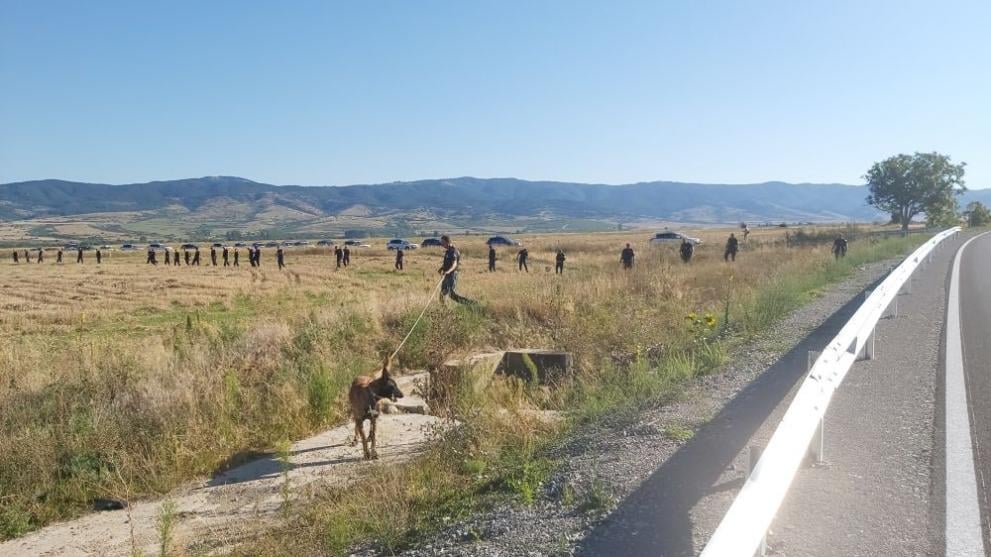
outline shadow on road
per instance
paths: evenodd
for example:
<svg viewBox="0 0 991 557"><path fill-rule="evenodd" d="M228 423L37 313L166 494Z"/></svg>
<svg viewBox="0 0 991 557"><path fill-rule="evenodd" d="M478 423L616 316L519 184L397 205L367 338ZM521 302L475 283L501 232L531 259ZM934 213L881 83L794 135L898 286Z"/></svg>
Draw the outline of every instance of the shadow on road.
<svg viewBox="0 0 991 557"><path fill-rule="evenodd" d="M701 549L693 545L693 527L690 512L707 494L727 488L715 484L767 418L806 372L808 350L822 350L838 332L863 301L861 292L833 314L827 320L734 397L713 420L698 431L696 435L641 484L618 508L589 534L579 547L578 556L606 555L679 557L696 555ZM875 288L883 278L867 288Z"/></svg>

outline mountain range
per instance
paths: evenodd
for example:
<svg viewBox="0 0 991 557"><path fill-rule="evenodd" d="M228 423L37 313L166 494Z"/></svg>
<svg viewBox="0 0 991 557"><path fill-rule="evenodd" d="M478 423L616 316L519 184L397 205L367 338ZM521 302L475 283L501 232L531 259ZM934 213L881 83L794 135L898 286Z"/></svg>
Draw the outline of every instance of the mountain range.
<svg viewBox="0 0 991 557"><path fill-rule="evenodd" d="M614 230L620 227L648 227L672 224L707 225L774 222L843 222L880 220L885 216L866 204L867 187L838 184L794 184L775 182L742 185L657 182L616 185L521 180L509 178L482 179L468 177L354 186L277 186L235 177L211 177L119 185L47 180L0 184L0 241L23 238L85 238L128 239L140 236L174 238L233 236L252 237L339 237L347 231L364 231L374 235L427 234L442 230L490 232L573 230ZM991 205L991 189L968 192L962 202L977 199Z"/></svg>

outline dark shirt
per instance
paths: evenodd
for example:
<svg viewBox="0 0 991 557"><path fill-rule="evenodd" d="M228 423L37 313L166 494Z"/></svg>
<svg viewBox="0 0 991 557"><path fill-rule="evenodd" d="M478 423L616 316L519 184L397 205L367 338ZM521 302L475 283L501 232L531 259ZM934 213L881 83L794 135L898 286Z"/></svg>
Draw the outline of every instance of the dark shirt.
<svg viewBox="0 0 991 557"><path fill-rule="evenodd" d="M634 252L632 248L623 248L621 255L621 259L625 262L632 262L634 258Z"/></svg>
<svg viewBox="0 0 991 557"><path fill-rule="evenodd" d="M491 246L488 255L490 261L494 261L496 258L496 252L493 247L492 249Z"/></svg>
<svg viewBox="0 0 991 557"><path fill-rule="evenodd" d="M460 253L455 246L451 245L445 251L442 267L442 271L446 272L453 268L455 264L459 264L461 256Z"/></svg>
<svg viewBox="0 0 991 557"><path fill-rule="evenodd" d="M730 237L727 242L726 248L730 251L737 251L738 247L738 242L737 238L733 237Z"/></svg>
<svg viewBox="0 0 991 557"><path fill-rule="evenodd" d="M556 257L556 261L559 263L563 263L565 260L565 255L563 252L559 253L558 253Z"/></svg>

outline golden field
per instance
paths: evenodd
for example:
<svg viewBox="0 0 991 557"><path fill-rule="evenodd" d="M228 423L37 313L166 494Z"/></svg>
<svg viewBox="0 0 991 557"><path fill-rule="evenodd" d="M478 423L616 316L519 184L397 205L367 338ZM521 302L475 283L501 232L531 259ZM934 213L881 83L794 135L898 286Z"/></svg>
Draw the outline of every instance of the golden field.
<svg viewBox="0 0 991 557"><path fill-rule="evenodd" d="M118 494L122 483L139 496L163 493L185 481L214 472L236 455L267 450L345 419L345 390L353 377L370 369L403 338L437 281L442 250L430 248L407 252L405 272L393 271L394 256L378 238L370 248L352 250L352 266L336 271L331 249L287 248L287 270L277 270L274 247L264 249L261 269L251 269L242 250L240 268L210 267L208 248L199 267L146 265L144 252L114 252L98 266L91 251L81 266L69 252L60 266L50 250L44 264L13 264L7 248L0 264L0 538L14 537L44 524L86 512L94 498ZM922 238L853 241L846 261L834 262L828 246L785 247L782 229L755 230L741 247L736 263L723 263L723 244L731 229L686 231L705 240L689 266L677 259L677 245L650 247L647 232L519 236L530 252L530 273L516 272L514 248L499 248L498 271L488 274L484 236L454 237L463 255L458 291L480 302L479 308L434 304L398 359L401 367L434 368L451 357L491 348L536 347L572 351L576 375L550 395L536 391L524 396L527 404L571 412L575 423L593 419L607 408L653 400L696 375L716 371L725 360L727 347L756 333L861 263L902 254ZM502 429L486 414L487 439L470 459L506 463L506 447L548 434L539 430ZM430 476L442 495L445 486L462 491L473 489L456 467L446 471L449 483ZM334 536L329 553L377 532L360 529ZM637 250L637 266L627 273L620 268L619 252L628 241ZM447 400L439 408L470 424L464 400ZM560 247L568 255L564 276L553 274L554 253ZM614 379L642 373L632 393ZM423 526L406 510L410 528ZM402 526L389 539L402 540ZM493 403L472 398L472 406Z"/></svg>

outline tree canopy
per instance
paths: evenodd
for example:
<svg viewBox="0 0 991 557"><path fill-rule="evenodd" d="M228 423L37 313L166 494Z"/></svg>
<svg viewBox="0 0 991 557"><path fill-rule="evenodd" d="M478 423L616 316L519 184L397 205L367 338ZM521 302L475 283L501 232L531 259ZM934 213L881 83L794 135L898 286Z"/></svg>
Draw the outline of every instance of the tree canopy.
<svg viewBox="0 0 991 557"><path fill-rule="evenodd" d="M975 201L968 204L965 213L967 218L968 226L977 227L986 226L991 224L991 211L985 205L977 201Z"/></svg>
<svg viewBox="0 0 991 557"><path fill-rule="evenodd" d="M953 164L949 156L934 152L930 153L900 154L876 163L868 170L864 177L868 184L870 192L866 202L896 217L904 231L914 217L925 212L931 221L941 223L950 219L951 214L956 215L956 196L966 190L963 178L966 163Z"/></svg>

